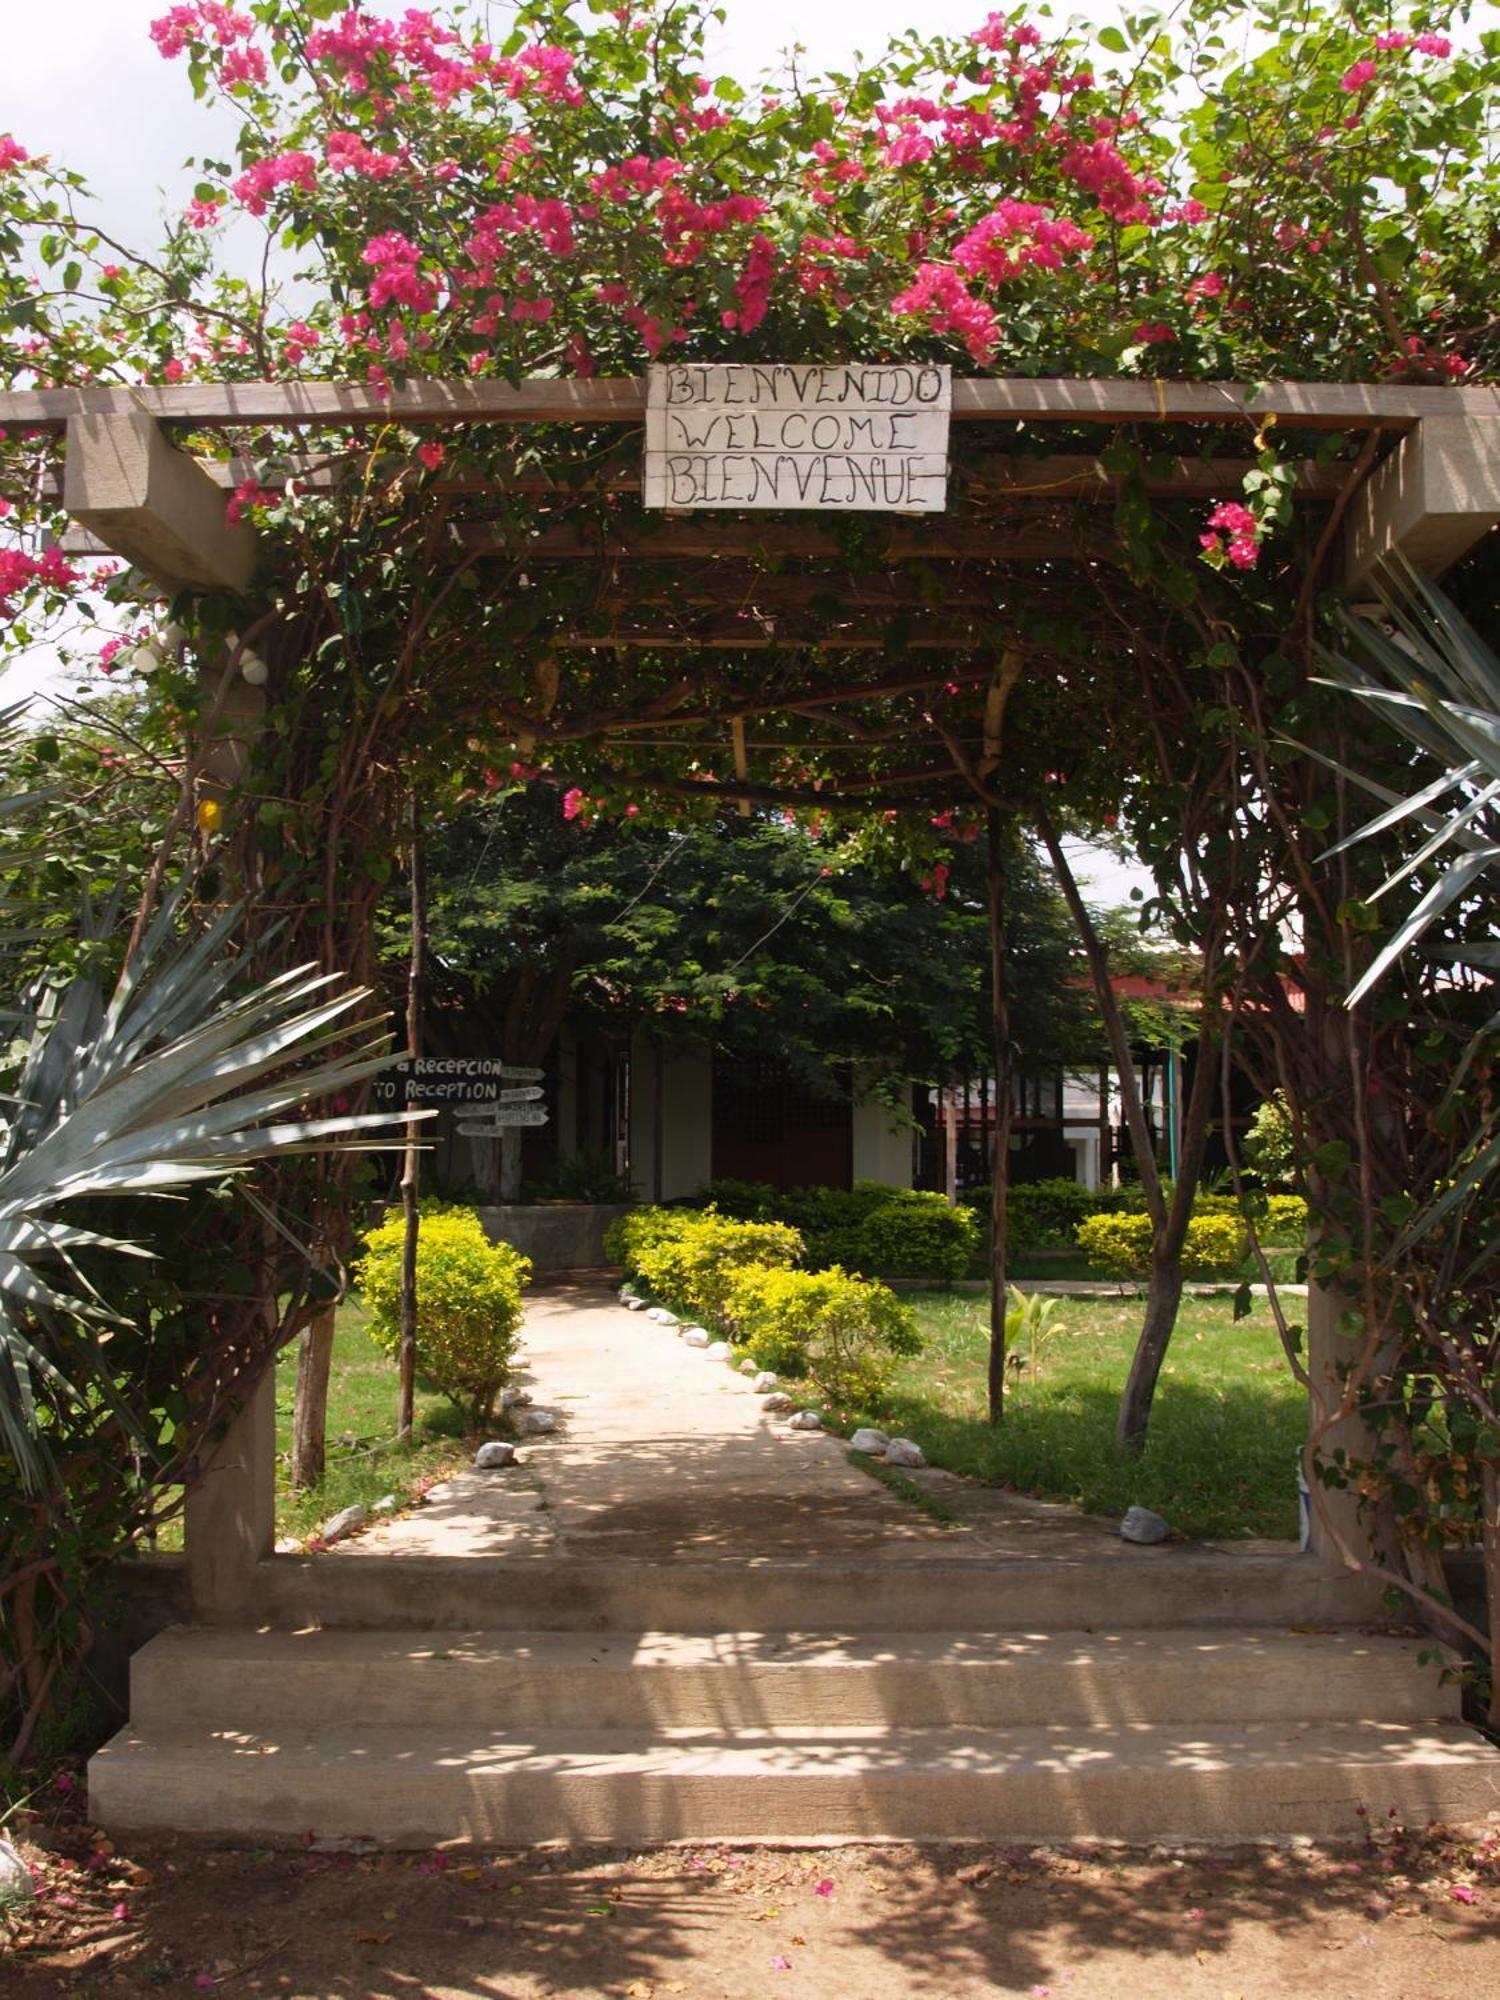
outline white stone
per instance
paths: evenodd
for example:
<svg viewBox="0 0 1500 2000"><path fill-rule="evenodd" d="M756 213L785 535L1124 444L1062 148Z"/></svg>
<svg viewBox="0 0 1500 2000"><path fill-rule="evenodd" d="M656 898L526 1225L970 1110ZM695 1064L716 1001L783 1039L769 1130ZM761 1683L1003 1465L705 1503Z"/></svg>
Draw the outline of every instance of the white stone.
<svg viewBox="0 0 1500 2000"><path fill-rule="evenodd" d="M356 1503L338 1513L322 1526L320 1533L325 1544L332 1544L346 1537L365 1524L369 1517L365 1505Z"/></svg>
<svg viewBox="0 0 1500 2000"><path fill-rule="evenodd" d="M885 1463L899 1467L918 1468L925 1466L927 1462L923 1450L913 1441L902 1437L889 1440L885 1450Z"/></svg>
<svg viewBox="0 0 1500 2000"><path fill-rule="evenodd" d="M866 1454L878 1456L885 1451L890 1441L886 1434L876 1428L862 1427L855 1431L849 1441L851 1450Z"/></svg>
<svg viewBox="0 0 1500 2000"><path fill-rule="evenodd" d="M644 1312L646 1308L646 1301L638 1296L631 1296L624 1301L626 1309L632 1312Z"/></svg>
<svg viewBox="0 0 1500 2000"><path fill-rule="evenodd" d="M620 1287L617 1295L621 1303L627 1303L639 1295L633 1285L627 1283Z"/></svg>
<svg viewBox="0 0 1500 2000"><path fill-rule="evenodd" d="M1149 1545L1159 1543L1168 1539L1172 1531L1168 1522L1158 1514L1139 1506L1131 1506L1122 1520L1119 1533L1122 1539L1135 1544Z"/></svg>
<svg viewBox="0 0 1500 2000"><path fill-rule="evenodd" d="M517 1387L507 1387L501 1390L499 1398L499 1408L504 1412L516 1408L522 1408L530 1405L533 1399L530 1391Z"/></svg>
<svg viewBox="0 0 1500 2000"><path fill-rule="evenodd" d="M816 1431L822 1429L822 1419L818 1412L810 1409L803 1409L796 1412L790 1419L789 1428L798 1431Z"/></svg>
<svg viewBox="0 0 1500 2000"><path fill-rule="evenodd" d="M647 1318L657 1324L665 1326L675 1326L679 1324L678 1316L661 1306L653 1306L647 1309Z"/></svg>
<svg viewBox="0 0 1500 2000"><path fill-rule="evenodd" d="M763 1397L761 1407L767 1414L776 1415L789 1413L795 1408L794 1399L782 1391Z"/></svg>
<svg viewBox="0 0 1500 2000"><path fill-rule="evenodd" d="M753 1378L758 1377L760 1373L756 1363L752 1360L747 1358L739 1364L738 1372L742 1375Z"/></svg>
<svg viewBox="0 0 1500 2000"><path fill-rule="evenodd" d="M17 1851L5 1841L0 1840L0 1908L32 1901L35 1892L30 1869Z"/></svg>
<svg viewBox="0 0 1500 2000"><path fill-rule="evenodd" d="M375 1500L371 1512L378 1515L386 1515L391 1514L398 1510L401 1503L397 1493L388 1493Z"/></svg>
<svg viewBox="0 0 1500 2000"><path fill-rule="evenodd" d="M523 1432L528 1435L545 1435L556 1431L559 1425L559 1418L556 1412L544 1409L532 1409L525 1412L521 1425Z"/></svg>
<svg viewBox="0 0 1500 2000"><path fill-rule="evenodd" d="M680 1336L685 1339L689 1334L702 1333L706 1335L710 1341L714 1338L710 1330L695 1323L683 1323L678 1328Z"/></svg>
<svg viewBox="0 0 1500 2000"><path fill-rule="evenodd" d="M713 1341L705 1351L708 1359L715 1361L727 1361L733 1358L733 1347L728 1341Z"/></svg>
<svg viewBox="0 0 1500 2000"><path fill-rule="evenodd" d="M501 1469L509 1466L515 1462L515 1447L510 1442L495 1440L482 1443L475 1454L474 1469L484 1470Z"/></svg>
<svg viewBox="0 0 1500 2000"><path fill-rule="evenodd" d="M295 1537L281 1537L276 1539L273 1545L273 1553L280 1555L300 1555L304 1553L304 1543Z"/></svg>
<svg viewBox="0 0 1500 2000"><path fill-rule="evenodd" d="M711 1337L706 1329L699 1327L691 1327L686 1329L683 1335L684 1344L690 1348L697 1349L707 1349L711 1343Z"/></svg>
<svg viewBox="0 0 1500 2000"><path fill-rule="evenodd" d="M778 1377L771 1371L760 1371L754 1375L751 1385L753 1391L758 1394L766 1394L778 1389Z"/></svg>

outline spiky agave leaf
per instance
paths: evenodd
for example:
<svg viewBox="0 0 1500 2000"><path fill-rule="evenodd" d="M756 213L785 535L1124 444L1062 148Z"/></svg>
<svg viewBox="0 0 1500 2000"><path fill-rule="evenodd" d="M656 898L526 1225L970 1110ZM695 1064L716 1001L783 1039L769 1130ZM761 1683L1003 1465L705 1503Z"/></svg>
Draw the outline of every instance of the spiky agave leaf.
<svg viewBox="0 0 1500 2000"><path fill-rule="evenodd" d="M103 1194L151 1196L237 1175L261 1158L377 1143L371 1135L405 1123L407 1111L311 1116L306 1107L353 1090L389 1062L388 1037L357 1015L368 989L335 990L338 983L305 966L243 990L228 944L240 912L228 911L195 936L181 936L182 896L169 898L108 1003L90 978L75 980L64 992L31 997L18 1102L0 1148L0 1443L33 1488L45 1475L48 1452L36 1416L42 1395L68 1400L108 1382L107 1343L113 1320L107 1304L78 1265L78 1251L144 1255L140 1245L70 1225L56 1213L67 1202Z"/></svg>

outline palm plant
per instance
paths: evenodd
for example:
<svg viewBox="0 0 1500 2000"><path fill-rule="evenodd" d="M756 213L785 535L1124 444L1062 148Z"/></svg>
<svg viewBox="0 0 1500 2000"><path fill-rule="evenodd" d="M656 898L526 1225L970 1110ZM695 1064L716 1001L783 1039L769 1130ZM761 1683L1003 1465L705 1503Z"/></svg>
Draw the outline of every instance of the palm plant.
<svg viewBox="0 0 1500 2000"><path fill-rule="evenodd" d="M239 962L227 947L243 912L231 907L196 934L183 935L183 889L165 899L111 997L91 977L26 995L20 1007L21 1070L10 1118L0 1135L0 1444L32 1489L45 1477L47 1448L37 1422L39 1400L70 1405L92 1396L114 1397L109 1343L119 1320L97 1288L98 1253L148 1255L137 1242L70 1221L73 1204L122 1195L164 1199L196 1183L239 1176L256 1160L338 1146L370 1146L372 1129L404 1123L405 1113L309 1115L311 1104L347 1096L389 1061L388 1036L351 1021L367 994L303 967L242 991Z"/></svg>
<svg viewBox="0 0 1500 2000"><path fill-rule="evenodd" d="M1426 882L1350 990L1352 1008L1400 969L1411 1014L1404 1020L1404 1039L1428 1057L1443 1053L1444 1070L1427 1069L1409 1105L1411 1127L1425 1135L1427 1169L1381 1205L1385 1236L1366 1280L1396 1304L1401 1358L1385 1371L1385 1419L1398 1413L1407 1426L1405 1507L1410 1521L1437 1546L1452 1533L1476 1532L1484 1552L1489 1602L1490 1722L1500 1726L1500 1326L1500 1295L1494 1277L1500 1245L1493 1194L1500 1163L1500 1128L1492 1093L1500 1013L1493 1008L1500 953L1494 918L1500 882L1500 661L1448 598L1404 563L1387 573L1383 628L1346 621L1344 646L1321 651L1323 676L1394 727L1417 752L1415 789L1403 794L1356 768L1322 757L1341 777L1382 802L1381 809L1329 851L1329 858L1378 839L1401 848L1399 859L1369 900L1375 903L1403 886Z"/></svg>

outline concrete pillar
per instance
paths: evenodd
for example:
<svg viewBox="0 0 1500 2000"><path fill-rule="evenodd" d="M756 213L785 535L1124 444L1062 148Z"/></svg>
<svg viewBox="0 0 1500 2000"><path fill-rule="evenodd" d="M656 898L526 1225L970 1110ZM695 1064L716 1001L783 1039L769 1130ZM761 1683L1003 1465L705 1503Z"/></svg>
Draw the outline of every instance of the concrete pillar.
<svg viewBox="0 0 1500 2000"><path fill-rule="evenodd" d="M275 1440L275 1366L268 1360L260 1380L188 1491L185 1516L186 1560L194 1613L199 1620L231 1622L249 1610L255 1567L272 1552L274 1536Z"/></svg>

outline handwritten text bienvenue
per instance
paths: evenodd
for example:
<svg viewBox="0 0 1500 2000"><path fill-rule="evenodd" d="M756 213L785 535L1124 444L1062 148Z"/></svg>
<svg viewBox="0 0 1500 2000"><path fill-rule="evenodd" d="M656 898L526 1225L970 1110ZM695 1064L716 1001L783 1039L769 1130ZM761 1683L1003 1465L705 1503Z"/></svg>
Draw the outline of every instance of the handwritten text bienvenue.
<svg viewBox="0 0 1500 2000"><path fill-rule="evenodd" d="M915 512L941 510L945 504L951 378L947 367L892 365L822 367L726 363L667 365L650 371L644 492L646 505L668 508L805 508Z"/></svg>

